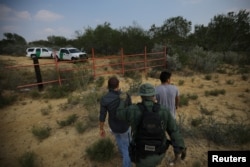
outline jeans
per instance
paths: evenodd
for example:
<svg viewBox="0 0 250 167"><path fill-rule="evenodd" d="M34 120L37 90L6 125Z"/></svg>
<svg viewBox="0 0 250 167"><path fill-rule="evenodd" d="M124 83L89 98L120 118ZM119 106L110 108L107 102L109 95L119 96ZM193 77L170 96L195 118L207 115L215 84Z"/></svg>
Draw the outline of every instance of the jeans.
<svg viewBox="0 0 250 167"><path fill-rule="evenodd" d="M117 144L119 150L122 155L123 160L122 164L123 162L123 167L132 167L132 164L130 159L128 150L129 144L129 143L131 140L131 128L129 128L127 132L123 133L116 133L112 132L115 137Z"/></svg>

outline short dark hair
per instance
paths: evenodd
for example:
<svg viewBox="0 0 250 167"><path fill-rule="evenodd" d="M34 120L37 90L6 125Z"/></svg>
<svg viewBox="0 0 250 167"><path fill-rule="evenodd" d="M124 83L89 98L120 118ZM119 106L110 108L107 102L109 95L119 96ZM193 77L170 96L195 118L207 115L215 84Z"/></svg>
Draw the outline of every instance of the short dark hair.
<svg viewBox="0 0 250 167"><path fill-rule="evenodd" d="M117 77L111 77L108 81L108 89L113 89L118 88L119 84L119 79L118 81Z"/></svg>
<svg viewBox="0 0 250 167"><path fill-rule="evenodd" d="M160 79L162 83L165 83L169 78L170 80L171 74L171 72L167 71L162 71L160 75Z"/></svg>

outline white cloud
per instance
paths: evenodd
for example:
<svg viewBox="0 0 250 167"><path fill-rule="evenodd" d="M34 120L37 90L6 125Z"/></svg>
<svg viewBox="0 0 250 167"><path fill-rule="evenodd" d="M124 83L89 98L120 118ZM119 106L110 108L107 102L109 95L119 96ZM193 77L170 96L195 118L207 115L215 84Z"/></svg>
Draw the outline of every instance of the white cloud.
<svg viewBox="0 0 250 167"><path fill-rule="evenodd" d="M10 8L5 5L0 4L0 20L5 21L16 21L21 19L22 20L31 20L31 16L29 12L27 11L15 11L15 10Z"/></svg>
<svg viewBox="0 0 250 167"><path fill-rule="evenodd" d="M53 21L58 20L62 18L63 18L63 16L52 12L47 10L40 10L40 12L39 10L35 16L35 19L42 21Z"/></svg>
<svg viewBox="0 0 250 167"><path fill-rule="evenodd" d="M9 17L11 15L12 11L12 9L4 5L0 4L0 20L6 20L8 16Z"/></svg>
<svg viewBox="0 0 250 167"><path fill-rule="evenodd" d="M20 12L16 12L16 16L21 19L26 20L31 20L31 16L29 12L27 11L22 11Z"/></svg>
<svg viewBox="0 0 250 167"><path fill-rule="evenodd" d="M202 2L204 0L182 0L180 1L184 4L197 4Z"/></svg>
<svg viewBox="0 0 250 167"><path fill-rule="evenodd" d="M51 28L46 28L43 30L45 34L49 34L57 32L53 29Z"/></svg>

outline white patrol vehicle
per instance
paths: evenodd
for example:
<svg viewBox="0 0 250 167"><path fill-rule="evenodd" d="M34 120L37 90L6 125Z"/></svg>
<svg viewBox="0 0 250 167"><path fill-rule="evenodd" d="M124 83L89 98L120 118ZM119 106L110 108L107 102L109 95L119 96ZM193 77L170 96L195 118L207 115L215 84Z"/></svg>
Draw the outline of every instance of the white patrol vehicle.
<svg viewBox="0 0 250 167"><path fill-rule="evenodd" d="M30 47L32 48L27 48L26 51L26 56L32 58L36 57L39 58L53 58L53 53L52 49L48 48L38 47Z"/></svg>
<svg viewBox="0 0 250 167"><path fill-rule="evenodd" d="M80 51L79 49L75 48L60 48L60 49L57 53L56 55L58 60L70 60L85 59L83 58L88 59L88 56L86 52L84 51Z"/></svg>

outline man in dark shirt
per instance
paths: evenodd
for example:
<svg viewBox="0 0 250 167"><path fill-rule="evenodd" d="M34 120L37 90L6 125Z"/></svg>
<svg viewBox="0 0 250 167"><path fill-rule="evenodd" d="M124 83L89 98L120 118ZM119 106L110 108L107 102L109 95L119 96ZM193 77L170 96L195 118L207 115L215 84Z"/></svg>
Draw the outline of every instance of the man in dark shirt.
<svg viewBox="0 0 250 167"><path fill-rule="evenodd" d="M108 88L109 90L107 94L102 97L100 105L100 114L99 118L100 124L99 122L100 128L100 134L103 138L105 135L104 124L108 111L108 122L109 126L112 131L112 132L115 137L119 151L121 152L123 160L123 167L130 167L132 166L131 161L129 155L128 148L131 134L129 124L126 122L121 120L116 117L116 111L119 105L120 101L120 96L121 92L119 89L119 80L115 77L111 77L108 81ZM128 95L127 101L127 105L131 105L131 99Z"/></svg>

